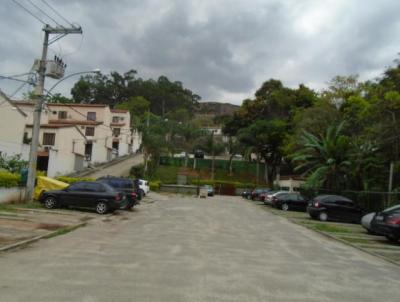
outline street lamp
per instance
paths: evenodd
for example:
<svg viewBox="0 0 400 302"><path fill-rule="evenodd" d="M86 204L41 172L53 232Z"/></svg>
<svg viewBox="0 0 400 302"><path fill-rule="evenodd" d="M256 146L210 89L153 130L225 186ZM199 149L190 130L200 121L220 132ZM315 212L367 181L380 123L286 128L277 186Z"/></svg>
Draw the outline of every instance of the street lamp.
<svg viewBox="0 0 400 302"><path fill-rule="evenodd" d="M28 172L28 176L26 186L26 192L25 199L29 201L33 198L33 194L34 190L36 175L37 154L39 142L40 121L43 104L46 98L56 86L65 80L73 76L90 73L97 73L101 72L97 69L90 71L77 72L69 75L65 77L57 82L47 91L46 89L47 95L39 95L39 98L35 108L33 119L32 137L29 156ZM45 87L41 86L41 90L43 91ZM43 79L42 84L45 83Z"/></svg>

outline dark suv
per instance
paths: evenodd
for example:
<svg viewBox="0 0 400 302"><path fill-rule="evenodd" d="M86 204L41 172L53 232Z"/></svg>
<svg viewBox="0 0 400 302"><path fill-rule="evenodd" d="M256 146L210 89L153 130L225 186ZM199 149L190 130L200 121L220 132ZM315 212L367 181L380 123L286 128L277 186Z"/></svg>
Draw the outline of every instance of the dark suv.
<svg viewBox="0 0 400 302"><path fill-rule="evenodd" d="M133 207L138 204L139 204L139 199L141 199L142 194L141 190L135 182L134 180L127 178L122 178L116 177L109 176L105 177L102 177L97 179L98 182L105 183L112 187L116 190L124 193L127 199L128 203L125 209L129 209Z"/></svg>
<svg viewBox="0 0 400 302"><path fill-rule="evenodd" d="M43 192L39 198L39 200L46 208L51 209L65 206L65 207L88 208L95 209L97 213L104 214L108 212L112 212L122 207L126 202L124 194L115 190L115 189L106 184L97 182L77 182L61 190L52 190Z"/></svg>
<svg viewBox="0 0 400 302"><path fill-rule="evenodd" d="M311 217L311 218L318 219L322 221L333 220L347 222L352 222L359 223L361 219L362 213L362 209L356 205L353 201L345 197L338 195L319 195L312 200L307 207L307 211Z"/></svg>

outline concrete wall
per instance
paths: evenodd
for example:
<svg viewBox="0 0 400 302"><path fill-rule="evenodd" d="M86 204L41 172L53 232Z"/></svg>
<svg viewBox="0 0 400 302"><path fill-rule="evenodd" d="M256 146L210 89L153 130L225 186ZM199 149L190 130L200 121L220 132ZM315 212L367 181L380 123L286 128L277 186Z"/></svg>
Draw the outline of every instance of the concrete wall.
<svg viewBox="0 0 400 302"><path fill-rule="evenodd" d="M62 104L48 104L51 112L50 116L50 120L58 120L58 111L66 111L68 120L82 121L87 121L87 112L96 112L96 121L103 122L109 126L109 117L105 115L105 110L106 106L92 106L88 105L87 107L68 105Z"/></svg>
<svg viewBox="0 0 400 302"><path fill-rule="evenodd" d="M196 195L198 187L197 186L185 185L161 185L160 187L160 191L167 192L177 193L186 194L191 194Z"/></svg>
<svg viewBox="0 0 400 302"><path fill-rule="evenodd" d="M4 154L10 155L14 155L21 154L23 159L27 160L29 156L28 149L24 146L23 142L23 138L25 130L25 121L26 117L22 113L15 109L15 107L0 95L0 103L2 103L0 110L0 151Z"/></svg>
<svg viewBox="0 0 400 302"><path fill-rule="evenodd" d="M19 202L23 201L25 196L25 188L22 188L16 187L14 188L0 188L0 203L4 203Z"/></svg>

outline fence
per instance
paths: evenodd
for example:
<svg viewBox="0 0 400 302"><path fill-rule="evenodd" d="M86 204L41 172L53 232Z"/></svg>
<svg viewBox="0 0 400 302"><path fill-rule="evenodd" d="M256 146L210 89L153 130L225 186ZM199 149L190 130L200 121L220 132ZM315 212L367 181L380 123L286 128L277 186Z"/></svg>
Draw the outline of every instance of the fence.
<svg viewBox="0 0 400 302"><path fill-rule="evenodd" d="M366 191L359 191L345 190L337 192L331 190L321 189L301 190L301 191L306 197L312 198L318 195L327 194L335 194L339 195L344 196L352 200L358 205L366 211L373 212L381 211L384 209L397 204L400 204L400 192L388 192Z"/></svg>

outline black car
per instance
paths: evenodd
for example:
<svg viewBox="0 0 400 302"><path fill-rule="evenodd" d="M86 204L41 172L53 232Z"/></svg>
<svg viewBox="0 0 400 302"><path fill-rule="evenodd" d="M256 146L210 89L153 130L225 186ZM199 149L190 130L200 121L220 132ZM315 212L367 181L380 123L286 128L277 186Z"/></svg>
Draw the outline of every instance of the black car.
<svg viewBox="0 0 400 302"><path fill-rule="evenodd" d="M241 196L246 199L251 199L251 195L253 191L253 189L246 189L246 190L242 192Z"/></svg>
<svg viewBox="0 0 400 302"><path fill-rule="evenodd" d="M318 219L322 221L333 220L338 221L359 223L361 219L362 213L362 209L356 205L353 201L345 197L338 195L321 195L314 198L308 205L307 211L312 219Z"/></svg>
<svg viewBox="0 0 400 302"><path fill-rule="evenodd" d="M112 212L122 207L126 201L124 194L115 190L115 189L105 183L95 182L77 182L62 190L52 190L43 192L39 198L39 200L46 208L51 209L59 207L67 207L86 208L95 209L98 214L105 214L108 212Z"/></svg>
<svg viewBox="0 0 400 302"><path fill-rule="evenodd" d="M261 194L269 192L271 190L268 188L256 188L252 191L251 195L251 199L254 200L259 200L259 198Z"/></svg>
<svg viewBox="0 0 400 302"><path fill-rule="evenodd" d="M135 181L131 179L127 178L107 176L108 177L102 177L97 179L97 182L105 183L109 185L115 189L116 190L124 193L128 202L125 208L123 209L130 209L136 205L139 204L139 200L143 194L138 186L139 185L135 185Z"/></svg>
<svg viewBox="0 0 400 302"><path fill-rule="evenodd" d="M292 192L279 192L281 193L274 194L271 199L271 205L277 208L281 209L285 211L293 209L305 211L307 207L308 203L308 202L300 193Z"/></svg>
<svg viewBox="0 0 400 302"><path fill-rule="evenodd" d="M197 150L195 150L194 154L194 158L203 159L204 159L205 156L204 151L203 151L199 149Z"/></svg>
<svg viewBox="0 0 400 302"><path fill-rule="evenodd" d="M384 235L389 240L393 242L398 242L400 239L400 205L396 205L381 212L377 213L374 217L371 222L371 230L376 233Z"/></svg>

